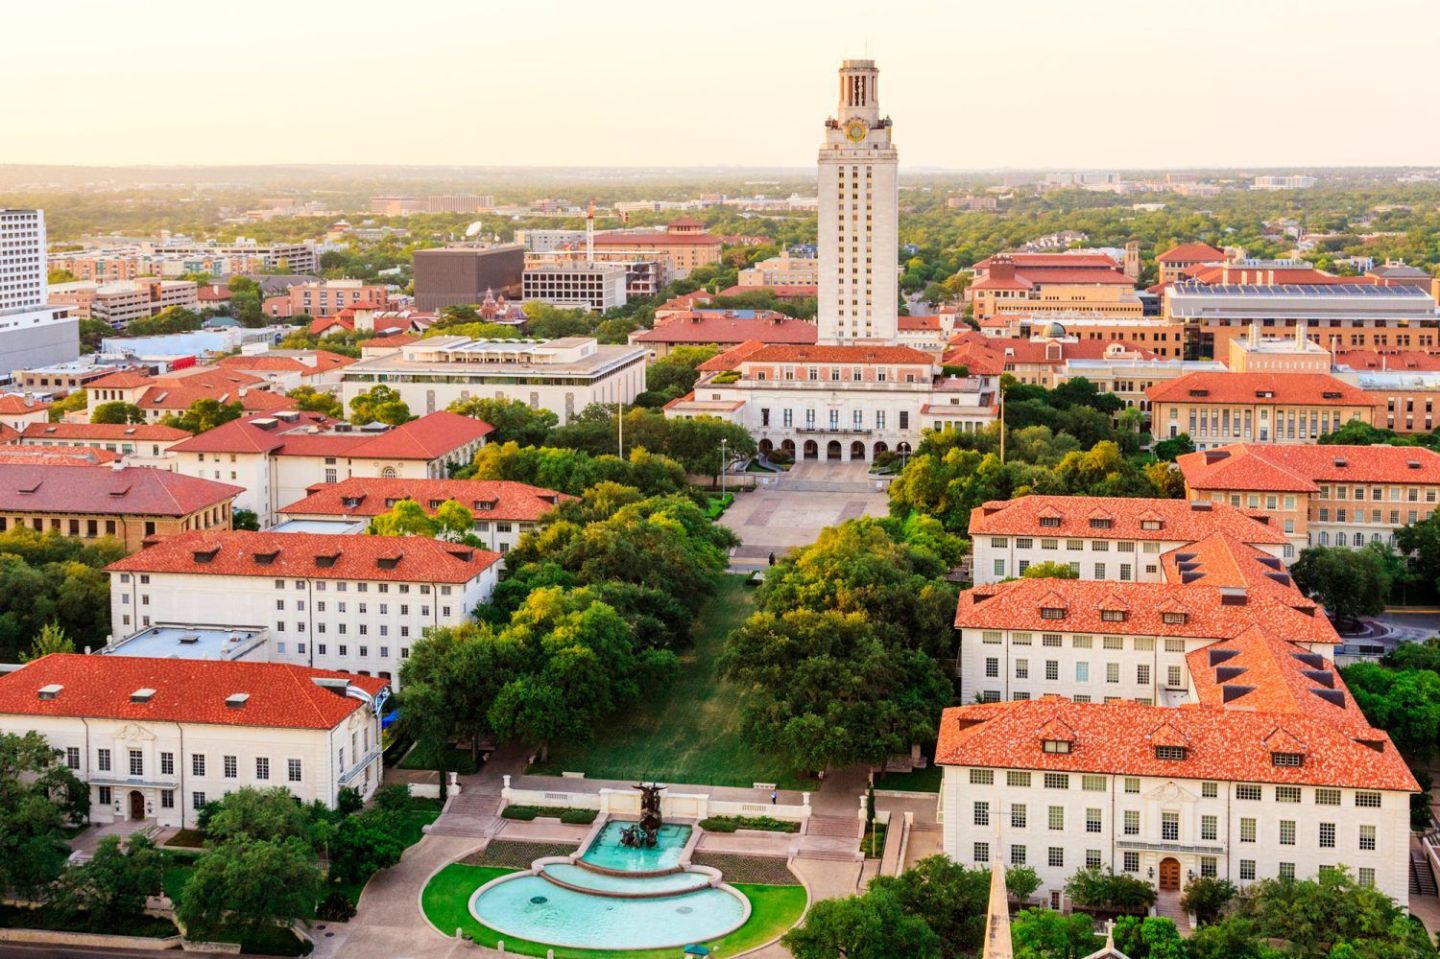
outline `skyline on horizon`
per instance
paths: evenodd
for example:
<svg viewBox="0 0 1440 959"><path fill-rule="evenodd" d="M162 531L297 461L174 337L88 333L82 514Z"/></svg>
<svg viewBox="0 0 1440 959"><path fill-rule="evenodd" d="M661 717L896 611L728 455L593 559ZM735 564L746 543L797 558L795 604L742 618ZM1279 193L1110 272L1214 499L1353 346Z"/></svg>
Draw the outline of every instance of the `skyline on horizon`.
<svg viewBox="0 0 1440 959"><path fill-rule="evenodd" d="M717 17L647 1L620 23L572 0L504 1L479 7L441 1L404 11L405 24L378 2L292 6L257 0L242 18L202 32L176 0L153 0L146 13L65 37L64 59L46 39L55 11L26 7L11 13L19 42L0 66L0 82L40 95L9 100L0 164L86 166L356 165L445 167L806 169L834 104L834 71L843 58L870 57L880 69L903 169L942 172L1066 169L1256 169L1433 165L1440 160L1440 135L1400 92L1425 88L1430 38L1440 27L1440 6L1416 0L1376 0L1360 16L1339 0L1253 4L1216 0L1202 21L1116 19L1091 6L1020 0L1001 8L925 2L900 17L879 17L856 1L784 6L757 17ZM73 17L102 9L97 0L63 0ZM101 91L117 87L125 102L106 105Z"/></svg>

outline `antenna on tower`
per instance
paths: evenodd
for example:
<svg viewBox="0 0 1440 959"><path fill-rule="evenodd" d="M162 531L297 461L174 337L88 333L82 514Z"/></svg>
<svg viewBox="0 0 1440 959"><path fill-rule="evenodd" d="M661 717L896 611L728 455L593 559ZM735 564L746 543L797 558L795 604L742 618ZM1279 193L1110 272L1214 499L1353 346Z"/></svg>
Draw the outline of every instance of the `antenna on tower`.
<svg viewBox="0 0 1440 959"><path fill-rule="evenodd" d="M587 211L586 224L586 263L593 263L594 214L595 212L595 203L592 197L589 203Z"/></svg>

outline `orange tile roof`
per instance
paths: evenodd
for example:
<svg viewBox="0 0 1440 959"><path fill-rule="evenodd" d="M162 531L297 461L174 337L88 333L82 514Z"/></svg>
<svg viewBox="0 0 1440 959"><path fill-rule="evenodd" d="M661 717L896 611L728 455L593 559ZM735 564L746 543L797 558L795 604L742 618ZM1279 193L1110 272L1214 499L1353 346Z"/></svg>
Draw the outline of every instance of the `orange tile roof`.
<svg viewBox="0 0 1440 959"><path fill-rule="evenodd" d="M159 424L104 424L59 422L28 424L20 434L22 440L47 440L62 439L112 441L175 441L185 439L193 435L184 430Z"/></svg>
<svg viewBox="0 0 1440 959"><path fill-rule="evenodd" d="M330 456L361 458L434 460L440 458L493 432L493 427L476 419L444 411L438 411L381 432L311 432L311 427L333 427L334 422L319 414L299 414L299 420L267 422L274 417L248 417L226 423L175 445L172 449L178 452L261 452L275 455Z"/></svg>
<svg viewBox="0 0 1440 959"><path fill-rule="evenodd" d="M474 418L441 410L420 417L381 433L369 437L365 443L355 448L349 455L356 457L407 459L435 459L446 455L461 447L482 439L495 430L491 425Z"/></svg>
<svg viewBox="0 0 1440 959"><path fill-rule="evenodd" d="M598 246L615 247L656 245L661 246L685 245L708 246L722 246L722 240L707 233L690 233L638 232L634 233L600 232L594 235L594 244Z"/></svg>
<svg viewBox="0 0 1440 959"><path fill-rule="evenodd" d="M1120 265L1111 257L1104 254L1092 253L1033 253L1015 252L1000 255L1008 257L1018 270L1035 269L1085 269L1102 271L1119 269ZM988 271L994 264L995 257L991 256L977 262L974 266L975 271Z"/></svg>
<svg viewBox="0 0 1440 959"><path fill-rule="evenodd" d="M168 537L105 568L112 572L173 573L196 575L245 576L449 583L466 583L500 560L500 554L425 537L342 536L319 534L236 531L194 531Z"/></svg>
<svg viewBox="0 0 1440 959"><path fill-rule="evenodd" d="M764 284L762 285L735 285L724 289L714 296L725 297L731 297L764 290L772 292L777 298L801 299L818 296L818 284ZM678 298L665 304L667 308L684 298ZM703 302L710 302L708 293Z"/></svg>
<svg viewBox="0 0 1440 959"><path fill-rule="evenodd" d="M123 459L121 454L90 446L44 446L28 445L14 442L0 443L0 463L11 464L27 464L33 466L55 465L92 467L112 463Z"/></svg>
<svg viewBox="0 0 1440 959"><path fill-rule="evenodd" d="M1205 262L1211 260L1224 260L1224 252L1204 243L1184 243L1176 246L1160 254L1156 258L1159 263L1186 262Z"/></svg>
<svg viewBox="0 0 1440 959"><path fill-rule="evenodd" d="M1030 495L1007 501L990 501L972 510L968 530L970 536L985 535L1048 537L1078 537L1144 541L1195 542L1215 532L1226 531L1242 543L1280 545L1289 542L1280 530L1225 504L1191 503L1183 500L1106 497ZM1093 528L1089 522L1093 518L1110 521L1110 528ZM1159 524L1157 529L1146 528L1146 524Z"/></svg>
<svg viewBox="0 0 1440 959"><path fill-rule="evenodd" d="M1199 703L1221 709L1305 714L1336 724L1367 729L1369 725L1332 661L1254 627L1233 638L1188 653L1187 662Z"/></svg>
<svg viewBox="0 0 1440 959"><path fill-rule="evenodd" d="M941 327L939 315L903 315L898 317L898 329L904 331L939 331Z"/></svg>
<svg viewBox="0 0 1440 959"><path fill-rule="evenodd" d="M1191 489L1316 492L1318 483L1378 483L1428 485L1440 484L1440 454L1422 447L1314 445L1277 445L1233 444L1216 449L1181 455L1176 461Z"/></svg>
<svg viewBox="0 0 1440 959"><path fill-rule="evenodd" d="M1340 640L1319 608L1294 589L1257 585L1238 596L1227 596L1226 584L1211 585L1203 580L1189 583L1146 583L1091 580L1022 579L975 587L960 594L955 620L956 629L1011 629L1051 632L1187 637L1215 640L1232 638L1255 624L1300 642L1334 645ZM1127 613L1125 620L1104 619L1104 609L1117 609ZM1184 622L1165 622L1164 613L1184 613ZM1049 618L1041 612L1046 608L1063 610L1062 618ZM1231 605L1232 599L1244 599L1244 605Z"/></svg>
<svg viewBox="0 0 1440 959"><path fill-rule="evenodd" d="M399 500L412 499L430 512L446 500L455 500L471 508L477 519L530 522L538 520L558 503L576 497L520 482L479 480L350 478L334 484L318 484L309 488L307 497L281 508L280 513L296 515L375 516L387 511Z"/></svg>
<svg viewBox="0 0 1440 959"><path fill-rule="evenodd" d="M0 395L0 414L7 415L43 412L49 409L50 403L38 401L31 397L23 396L19 394L8 393Z"/></svg>
<svg viewBox="0 0 1440 959"><path fill-rule="evenodd" d="M858 364L905 363L933 365L934 361L930 356L911 347L855 344L821 346L767 345L745 357L747 362L789 362L800 363L813 362Z"/></svg>
<svg viewBox="0 0 1440 959"><path fill-rule="evenodd" d="M700 372L728 371L737 369L739 364L767 345L759 340L751 340L739 344L724 351L699 365L696 369Z"/></svg>
<svg viewBox="0 0 1440 959"><path fill-rule="evenodd" d="M183 517L203 509L225 503L245 491L241 487L164 470L142 467L82 469L63 465L38 465L0 461L0 511L74 514L137 515ZM43 448L21 447L30 453L41 452Z"/></svg>
<svg viewBox="0 0 1440 959"><path fill-rule="evenodd" d="M1357 278L1336 276L1311 267L1283 267L1247 266L1235 263L1201 264L1183 270L1186 277L1207 285L1321 285L1337 283L1355 283Z"/></svg>
<svg viewBox="0 0 1440 959"><path fill-rule="evenodd" d="M1415 371L1440 371L1440 354L1409 350L1390 353L1381 353L1371 350L1352 350L1334 353L1333 365L1336 370Z"/></svg>
<svg viewBox="0 0 1440 959"><path fill-rule="evenodd" d="M944 359L945 364L969 366L972 373L998 374L1014 364L1041 364L1056 367L1071 359L1102 359L1110 347L1119 345L1127 352L1146 360L1159 358L1154 352L1124 341L1081 340L1074 342L1055 340L994 337L968 330L956 334L950 339Z"/></svg>
<svg viewBox="0 0 1440 959"><path fill-rule="evenodd" d="M1366 392L1327 374L1311 373L1269 373L1195 372L1148 388L1145 395L1152 402L1215 404L1348 406L1373 407L1373 400Z"/></svg>
<svg viewBox="0 0 1440 959"><path fill-rule="evenodd" d="M353 359L325 350L310 351L315 358L315 363L311 365L294 356L268 354L240 355L225 357L218 362L221 366L233 369L278 372L299 372L304 376L318 375L355 363Z"/></svg>
<svg viewBox="0 0 1440 959"><path fill-rule="evenodd" d="M219 725L330 730L368 704L362 699L314 683L315 679L342 679L372 697L388 684L384 679L275 663L71 654L50 654L0 678L0 715L77 717ZM238 693L249 694L242 708L230 707L225 700ZM132 702L133 692L150 688L155 694L146 702ZM53 699L40 699L39 689L54 685L62 687Z"/></svg>
<svg viewBox="0 0 1440 959"><path fill-rule="evenodd" d="M129 389L154 383L154 378L147 375L123 371L108 374L84 384L83 389Z"/></svg>
<svg viewBox="0 0 1440 959"><path fill-rule="evenodd" d="M737 344L752 340L777 344L814 344L819 330L814 323L776 313L754 318L741 318L714 311L688 311L672 314L658 321L653 329L636 331L630 338L636 343Z"/></svg>
<svg viewBox="0 0 1440 959"><path fill-rule="evenodd" d="M1081 704L1050 697L1033 700L946 708L941 721L935 761L942 765L1080 773L1309 785L1415 792L1419 789L1401 755L1383 731L1337 724L1305 714L1231 710L1204 705L1174 707L1146 706L1131 703ZM1066 753L1044 751L1042 731L1061 723L1069 732L1071 747ZM1295 741L1306 746L1302 766L1274 766L1271 751L1290 752ZM1157 759L1156 745L1183 745L1187 752L1184 760Z"/></svg>

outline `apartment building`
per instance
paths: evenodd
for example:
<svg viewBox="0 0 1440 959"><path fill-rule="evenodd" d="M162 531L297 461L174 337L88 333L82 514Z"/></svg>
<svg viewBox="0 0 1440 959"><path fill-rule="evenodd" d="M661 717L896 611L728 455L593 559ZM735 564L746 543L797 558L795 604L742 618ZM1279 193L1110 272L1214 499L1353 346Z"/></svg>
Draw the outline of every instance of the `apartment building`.
<svg viewBox="0 0 1440 959"><path fill-rule="evenodd" d="M92 319L104 322L116 329L123 329L134 320L154 316L173 306L196 311L199 307L196 282L184 280L129 280L101 283L82 281L57 284L50 288L50 304L66 306L77 319Z"/></svg>
<svg viewBox="0 0 1440 959"><path fill-rule="evenodd" d="M45 252L46 236L43 210L0 207L0 355L5 361L5 371L73 362L79 355L78 318L70 310L49 305Z"/></svg>
<svg viewBox="0 0 1440 959"><path fill-rule="evenodd" d="M557 413L562 425L569 422L591 403L630 403L645 387L645 367L648 351L633 345L602 345L591 337L570 337L551 340L479 340L454 336L435 336L402 346L399 350L352 364L341 371L341 389L344 402L380 383L395 389L414 413L428 413L473 396L512 399Z"/></svg>
<svg viewBox="0 0 1440 959"><path fill-rule="evenodd" d="M448 476L451 467L468 464L493 428L477 420L444 411L435 412L390 429L379 424L361 428L334 422L319 414L282 410L268 415L250 416L232 421L171 446L175 470L182 474L233 483L243 488L234 505L255 512L262 527L275 524L280 507L300 499L317 483L334 483L354 477L389 479L439 479Z"/></svg>
<svg viewBox="0 0 1440 959"><path fill-rule="evenodd" d="M114 467L86 467L15 462L0 463L0 530L25 528L90 540L105 537L116 538L129 550L139 549L147 537L191 530L230 529L232 501L243 491L237 486L144 467L126 467L117 462Z"/></svg>
<svg viewBox="0 0 1440 959"><path fill-rule="evenodd" d="M1187 496L1265 513L1275 527L1283 529L1298 550L1308 545L1362 546L1370 542L1392 542L1396 528L1428 518L1440 500L1440 454L1421 447L1325 445L1321 446L1232 444L1180 456L1176 462L1185 477Z"/></svg>
<svg viewBox="0 0 1440 959"><path fill-rule="evenodd" d="M65 654L51 654L0 676L0 732L17 735L36 730L63 758L64 765L90 788L90 821L99 824L126 821L152 821L159 827L195 828L204 805L240 788L285 788L303 803L319 802L334 808L342 788L354 788L366 799L380 783L382 770L379 710L388 684L382 679L348 675L287 664Z"/></svg>
<svg viewBox="0 0 1440 959"><path fill-rule="evenodd" d="M489 550L503 555L546 514L562 501L575 498L569 495L519 482L440 479L415 479L351 478L339 482L314 485L305 497L279 509L280 521L306 521L371 520L405 500L414 501L431 515L444 503L453 499L470 509L474 518L472 532Z"/></svg>
<svg viewBox="0 0 1440 959"><path fill-rule="evenodd" d="M272 661L394 679L413 644L428 628L460 625L493 591L500 567L500 554L425 537L342 536L310 533L214 531L185 533L165 539L106 567L111 583L112 628L118 641L155 625L207 626L270 632Z"/></svg>
<svg viewBox="0 0 1440 959"><path fill-rule="evenodd" d="M312 274L318 271L319 253L314 242L287 243L283 242L262 243L242 238L236 242L228 244L200 244L169 242L157 245L153 249L154 253L199 262L222 260L240 261L246 264L245 272L271 272L284 275L297 274Z"/></svg>
<svg viewBox="0 0 1440 959"><path fill-rule="evenodd" d="M25 426L17 440L21 445L39 448L72 448L83 447L103 450L117 454L129 465L170 469L174 461L169 451L176 443L190 438L192 434L184 430L159 424L102 424L63 422L54 423L45 422Z"/></svg>
<svg viewBox="0 0 1440 959"><path fill-rule="evenodd" d="M557 307L599 312L623 306L627 303L627 268L624 263L575 261L571 262L545 263L527 266L522 274L522 298L526 301L540 301Z"/></svg>
<svg viewBox="0 0 1440 959"><path fill-rule="evenodd" d="M1271 527L1269 515L1255 516L1224 503L1141 498L1031 495L1012 500L988 502L972 511L968 529L973 546L973 583L982 585L1024 575L1030 566L1041 563L1066 564L1079 579L1153 583L1165 581L1160 556L1220 532L1276 558L1289 560L1295 555L1290 541L1278 527Z"/></svg>
<svg viewBox="0 0 1440 959"><path fill-rule="evenodd" d="M1226 373L1193 373L1145 391L1151 406L1152 434L1166 439L1188 434L1198 450L1240 441L1281 444L1308 444L1354 420L1370 424L1375 410L1370 395L1326 373Z"/></svg>
<svg viewBox="0 0 1440 959"><path fill-rule="evenodd" d="M283 294L267 297L263 303L263 311L267 317L289 317L303 314L318 318L334 316L345 309L363 306L383 307L387 303L388 289L382 284L368 284L361 280L339 279L294 285Z"/></svg>

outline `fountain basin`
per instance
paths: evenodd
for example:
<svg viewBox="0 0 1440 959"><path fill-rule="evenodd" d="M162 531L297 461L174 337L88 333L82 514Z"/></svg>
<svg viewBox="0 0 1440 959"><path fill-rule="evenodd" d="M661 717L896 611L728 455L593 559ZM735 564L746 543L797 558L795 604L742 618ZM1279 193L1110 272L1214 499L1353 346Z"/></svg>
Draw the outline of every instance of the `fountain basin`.
<svg viewBox="0 0 1440 959"><path fill-rule="evenodd" d="M687 825L662 825L657 832L657 846L649 848L625 847L621 841L621 836L632 823L615 820L609 822L597 833L581 855L579 862L598 871L630 876L674 872L681 868L681 858L693 829Z"/></svg>
<svg viewBox="0 0 1440 959"><path fill-rule="evenodd" d="M625 898L647 898L677 895L709 888L713 882L712 876L698 871L677 871L650 876L642 885L634 878L607 872L602 873L571 863L553 863L542 866L539 875L557 885L576 891L595 895Z"/></svg>

